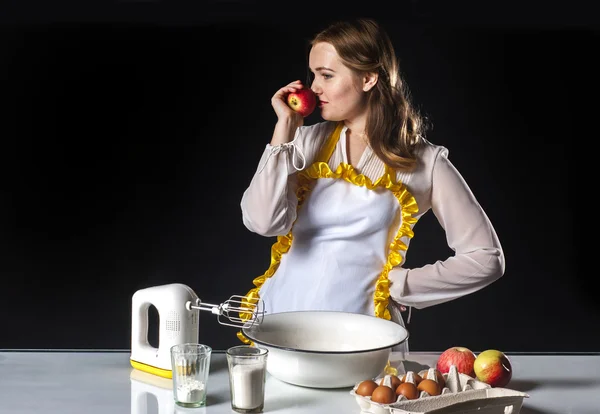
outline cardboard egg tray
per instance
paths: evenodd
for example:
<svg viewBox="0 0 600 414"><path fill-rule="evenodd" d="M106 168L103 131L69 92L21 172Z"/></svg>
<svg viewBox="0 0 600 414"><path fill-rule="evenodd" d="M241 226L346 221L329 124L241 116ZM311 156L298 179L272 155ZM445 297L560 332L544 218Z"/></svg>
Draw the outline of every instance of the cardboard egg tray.
<svg viewBox="0 0 600 414"><path fill-rule="evenodd" d="M443 375L445 382L445 386L440 395L432 396L422 390L418 399L409 400L402 395L398 396L395 402L384 404L372 401L370 396L361 396L355 392L360 382L356 384L350 392L355 398L363 414L492 414L519 414L524 398L529 397L526 393L504 388L493 388L487 384L457 371L455 366L452 366L449 372ZM391 387L391 377L388 375L374 379L379 384L383 378L383 384ZM410 371L406 373L406 382L414 382L414 372ZM435 368L427 370L428 378L435 378ZM422 370L419 374L425 374Z"/></svg>

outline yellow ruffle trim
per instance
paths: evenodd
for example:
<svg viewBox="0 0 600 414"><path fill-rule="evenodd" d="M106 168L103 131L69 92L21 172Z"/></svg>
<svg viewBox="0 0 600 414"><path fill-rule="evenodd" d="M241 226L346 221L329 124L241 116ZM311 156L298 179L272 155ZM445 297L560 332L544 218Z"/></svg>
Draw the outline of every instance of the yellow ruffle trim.
<svg viewBox="0 0 600 414"><path fill-rule="evenodd" d="M412 238L414 234L410 226L418 221L413 215L418 212L418 206L415 199L407 189L405 185L395 180L392 170L386 168L386 172L374 183L367 177L357 173L353 166L342 162L333 172L326 162L317 162L299 173L299 184L297 192L299 208L310 191L311 181L321 178L343 179L352 184L365 187L370 190L381 188L391 191L400 204L402 217L401 224L395 237L389 246L389 252L387 261L375 285L374 302L375 316L385 319L390 320L391 315L388 309L390 292L389 271L403 262L401 251L406 251L408 247L400 238L405 237ZM271 260L270 265L266 272L253 280L254 287L246 295L252 304L259 299L259 290L267 278L271 277L279 267L282 255L288 252L293 239L291 230L287 235L278 237L271 249ZM251 341L240 332L236 335L244 343L251 344Z"/></svg>
<svg viewBox="0 0 600 414"><path fill-rule="evenodd" d="M248 291L246 295L247 302L254 304L258 303L259 295L259 289L264 284L265 280L273 275L277 269L279 267L282 255L288 252L292 242L292 236L291 231L286 236L278 236L276 241L271 248L271 259L270 266L264 274L254 279L253 283L255 287ZM253 345L252 341L250 341L240 330L236 336L245 344ZM240 318L244 321L248 321L250 314L245 315L240 314Z"/></svg>

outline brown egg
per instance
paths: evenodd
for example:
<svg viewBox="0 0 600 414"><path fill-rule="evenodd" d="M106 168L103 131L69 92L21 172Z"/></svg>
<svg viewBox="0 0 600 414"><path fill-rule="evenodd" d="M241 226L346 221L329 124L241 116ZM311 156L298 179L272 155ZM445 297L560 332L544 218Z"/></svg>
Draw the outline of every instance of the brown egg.
<svg viewBox="0 0 600 414"><path fill-rule="evenodd" d="M377 383L373 380L365 380L360 383L357 387L355 391L356 394L363 396L371 396L374 390L378 387Z"/></svg>
<svg viewBox="0 0 600 414"><path fill-rule="evenodd" d="M371 401L383 404L389 404L395 402L397 397L394 390L392 388L385 385L379 385L373 392L371 396Z"/></svg>
<svg viewBox="0 0 600 414"><path fill-rule="evenodd" d="M424 379L418 384L417 389L420 391L425 391L431 396L439 395L441 393L441 389L439 387L438 382L437 384L434 380L428 379Z"/></svg>
<svg viewBox="0 0 600 414"><path fill-rule="evenodd" d="M413 371L413 376L415 383L415 385L417 385L421 382L422 378L420 375L414 372ZM405 374L401 379L402 382L406 382L407 376L407 374Z"/></svg>
<svg viewBox="0 0 600 414"><path fill-rule="evenodd" d="M399 385L395 391L396 395L403 395L409 400L411 400L419 398L420 393L416 386L413 384L409 382L404 382Z"/></svg>
<svg viewBox="0 0 600 414"><path fill-rule="evenodd" d="M398 377L395 375L390 375L391 388L395 390L402 382L399 377ZM385 381L385 377L380 380L379 385L384 385Z"/></svg>
<svg viewBox="0 0 600 414"><path fill-rule="evenodd" d="M439 385L440 389L443 389L445 386L445 380L442 373L436 369L435 372L436 377L438 385ZM427 371L426 370L422 378L425 379L434 379L432 378L428 378L428 376L429 372Z"/></svg>

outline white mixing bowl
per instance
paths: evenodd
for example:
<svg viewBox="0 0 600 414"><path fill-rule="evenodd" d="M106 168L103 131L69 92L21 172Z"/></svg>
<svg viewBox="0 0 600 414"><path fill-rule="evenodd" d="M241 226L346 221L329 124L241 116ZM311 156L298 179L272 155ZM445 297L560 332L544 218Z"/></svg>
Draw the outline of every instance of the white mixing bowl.
<svg viewBox="0 0 600 414"><path fill-rule="evenodd" d="M376 377L381 374L387 363L393 347L407 340L409 335L407 330L397 323L372 316L336 311L297 311L270 314L265 315L262 324L243 329L243 334L254 342L255 346L268 349L267 370L271 375L285 382L306 387L325 388L350 387L363 380Z"/></svg>

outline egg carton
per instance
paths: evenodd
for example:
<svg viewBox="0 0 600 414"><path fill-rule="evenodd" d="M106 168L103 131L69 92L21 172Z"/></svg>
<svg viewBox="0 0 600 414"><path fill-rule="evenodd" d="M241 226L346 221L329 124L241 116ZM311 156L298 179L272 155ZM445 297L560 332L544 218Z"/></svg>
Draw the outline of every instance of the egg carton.
<svg viewBox="0 0 600 414"><path fill-rule="evenodd" d="M526 393L504 388L493 388L488 384L462 373L458 372L455 366L451 366L449 372L442 375L444 379L445 385L440 394L433 396L424 391L420 392L419 398L411 400L402 395L398 396L395 402L384 404L372 401L370 396L363 396L355 393L360 382L356 384L350 392L355 398L361 410L361 414L475 414L518 414L523 404L523 399L529 397ZM419 376L435 379L435 367L419 372ZM388 375L374 379L376 383L391 386L391 376ZM414 382L414 372L410 371L406 373L406 382Z"/></svg>

